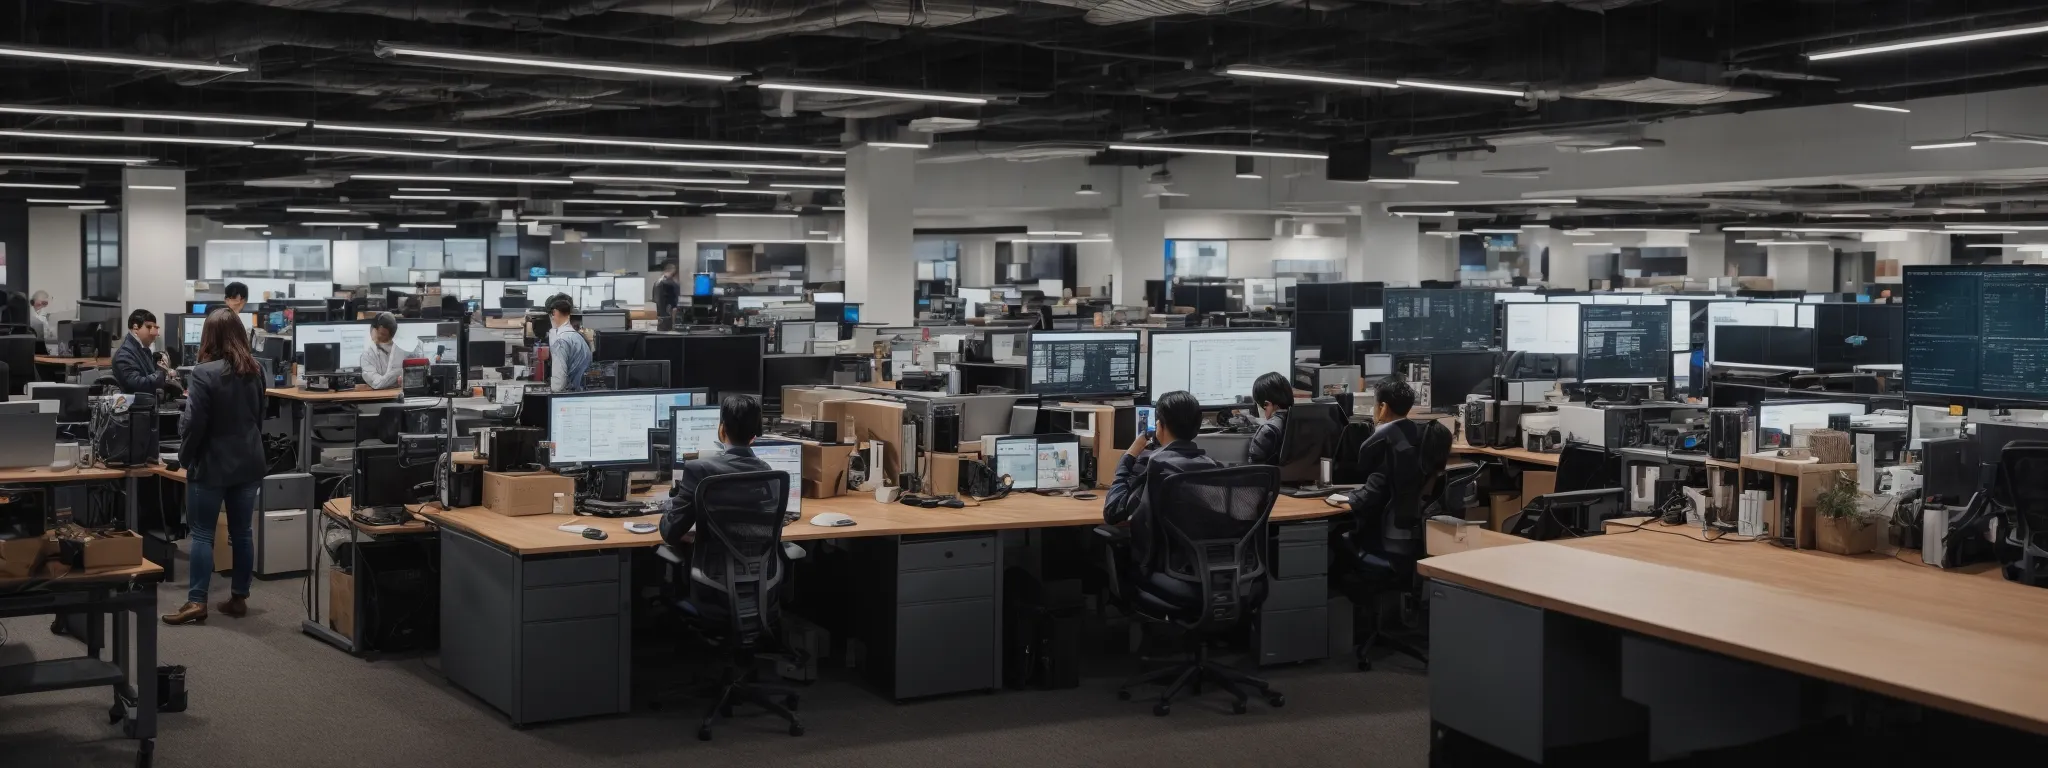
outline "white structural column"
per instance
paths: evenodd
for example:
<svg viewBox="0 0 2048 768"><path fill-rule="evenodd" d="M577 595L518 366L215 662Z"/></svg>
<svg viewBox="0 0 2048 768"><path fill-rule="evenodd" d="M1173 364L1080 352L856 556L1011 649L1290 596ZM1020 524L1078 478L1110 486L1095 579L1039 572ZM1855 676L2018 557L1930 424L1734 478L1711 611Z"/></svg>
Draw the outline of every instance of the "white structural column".
<svg viewBox="0 0 2048 768"><path fill-rule="evenodd" d="M1137 305L1144 303L1144 282L1164 278L1166 253L1166 216L1160 205L1161 198L1145 196L1149 172L1142 168L1121 168L1120 182L1116 191L1120 196L1118 204L1111 212L1111 233L1113 252L1114 303L1118 305Z"/></svg>
<svg viewBox="0 0 2048 768"><path fill-rule="evenodd" d="M162 319L165 314L179 312L185 300L186 234L187 234L185 173L184 169L124 168L120 205L121 225L120 260L123 315L138 309L147 309ZM166 187L170 189L137 189Z"/></svg>
<svg viewBox="0 0 2048 768"><path fill-rule="evenodd" d="M1687 277L1703 279L1723 277L1727 274L1726 256L1728 236L1715 227L1708 227L1698 234L1689 235L1687 239Z"/></svg>
<svg viewBox="0 0 2048 768"><path fill-rule="evenodd" d="M1613 245L1588 246L1585 241L1608 242L1607 237L1593 238L1560 237L1554 240L1549 262L1548 278L1545 282L1547 288L1585 291L1589 284L1589 261L1593 256L1611 254L1617 250Z"/></svg>
<svg viewBox="0 0 2048 768"><path fill-rule="evenodd" d="M1552 259L1558 254L1558 250L1568 239L1549 226L1526 226L1517 237L1518 246L1524 255L1523 262L1526 266L1519 276L1526 277L1531 284L1539 280L1546 251Z"/></svg>
<svg viewBox="0 0 2048 768"><path fill-rule="evenodd" d="M1424 245L1416 219L1396 216L1385 212L1383 205L1373 204L1366 207L1361 217L1358 235L1354 237L1347 227L1345 272L1348 279L1404 285L1416 285L1423 278ZM1432 236L1430 240L1443 240Z"/></svg>
<svg viewBox="0 0 2048 768"><path fill-rule="evenodd" d="M52 314L60 319L75 317L77 300L82 299L83 279L82 213L65 207L43 206L28 209L28 252L26 256L30 291L43 290L50 294Z"/></svg>
<svg viewBox="0 0 2048 768"><path fill-rule="evenodd" d="M1950 252L1951 238L1948 234L1939 232L1925 233L1897 233L1902 236L1897 242L1881 242L1876 244L1876 255L1879 260L1896 260L1901 272L1875 278L1874 282L1889 283L1901 283L1903 267L1948 264L1952 261ZM2032 240L2031 236L2039 233L2026 233L2019 238Z"/></svg>
<svg viewBox="0 0 2048 768"><path fill-rule="evenodd" d="M1817 292L1830 291L1833 277L1833 249L1823 244L1801 244L1797 245L1767 245L1769 275L1776 290L1801 290Z"/></svg>
<svg viewBox="0 0 2048 768"><path fill-rule="evenodd" d="M862 145L848 151L845 232L845 273L848 301L862 303L862 319L909 326L915 319L914 293L916 272L913 252L915 155L913 150L880 148Z"/></svg>

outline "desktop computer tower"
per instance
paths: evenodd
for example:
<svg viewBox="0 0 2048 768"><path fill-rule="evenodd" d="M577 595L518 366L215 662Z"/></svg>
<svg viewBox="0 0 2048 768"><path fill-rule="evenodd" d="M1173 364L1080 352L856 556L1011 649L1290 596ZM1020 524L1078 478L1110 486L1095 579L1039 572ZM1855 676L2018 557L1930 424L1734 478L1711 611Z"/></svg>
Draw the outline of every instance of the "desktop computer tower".
<svg viewBox="0 0 2048 768"><path fill-rule="evenodd" d="M316 511L314 480L311 474L303 473L287 473L268 476L263 480L258 499L260 522L254 527L256 551L255 574L266 577L308 571L308 542L312 532L311 520Z"/></svg>
<svg viewBox="0 0 2048 768"><path fill-rule="evenodd" d="M1743 443L1747 435L1748 408L1713 408L1708 411L1709 457L1723 461L1739 461L1743 450Z"/></svg>

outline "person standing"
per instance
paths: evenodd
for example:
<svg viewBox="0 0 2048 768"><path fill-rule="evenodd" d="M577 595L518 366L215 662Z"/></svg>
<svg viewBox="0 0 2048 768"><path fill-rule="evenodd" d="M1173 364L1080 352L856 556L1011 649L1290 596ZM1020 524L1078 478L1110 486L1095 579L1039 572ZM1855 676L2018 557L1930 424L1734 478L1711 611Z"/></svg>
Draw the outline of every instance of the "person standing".
<svg viewBox="0 0 2048 768"><path fill-rule="evenodd" d="M130 313L128 320L129 333L113 356L114 378L122 393L159 395L165 384L177 377L166 360L156 355L151 348L161 333L156 317L149 310L137 309Z"/></svg>
<svg viewBox="0 0 2048 768"><path fill-rule="evenodd" d="M548 334L548 352L551 365L550 390L554 392L582 392L585 374L592 360L592 351L588 341L572 323L573 307L567 297L557 297L550 304L551 329Z"/></svg>
<svg viewBox="0 0 2048 768"><path fill-rule="evenodd" d="M674 261L663 264L662 274L655 286L656 317L661 320L669 320L680 303L682 291L679 281L678 266Z"/></svg>
<svg viewBox="0 0 2048 768"><path fill-rule="evenodd" d="M238 315L244 312L244 308L248 301L248 287L242 282L231 282L224 288L224 304L234 313Z"/></svg>
<svg viewBox="0 0 2048 768"><path fill-rule="evenodd" d="M203 622L208 616L207 598L213 573L216 523L225 505L232 553L231 597L217 606L222 613L237 619L246 615L254 557L253 528L256 500L267 469L259 426L263 417L264 376L250 349L247 332L234 312L223 309L209 313L203 325L198 367L191 374L187 403L180 419L181 446L179 457L187 472L187 520L191 535L189 599L175 612L161 618L169 626Z"/></svg>

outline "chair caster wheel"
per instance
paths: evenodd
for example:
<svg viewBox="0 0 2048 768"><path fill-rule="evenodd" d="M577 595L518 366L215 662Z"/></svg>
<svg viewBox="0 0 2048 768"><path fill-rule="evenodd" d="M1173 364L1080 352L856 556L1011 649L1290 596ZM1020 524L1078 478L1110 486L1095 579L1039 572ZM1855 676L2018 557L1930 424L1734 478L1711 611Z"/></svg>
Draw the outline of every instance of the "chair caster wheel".
<svg viewBox="0 0 2048 768"><path fill-rule="evenodd" d="M792 725L789 730L789 734L793 737L800 737L804 735L805 729L800 725Z"/></svg>
<svg viewBox="0 0 2048 768"><path fill-rule="evenodd" d="M1159 703L1154 706L1153 711L1153 715L1162 717L1169 715L1171 711L1170 705L1165 703Z"/></svg>
<svg viewBox="0 0 2048 768"><path fill-rule="evenodd" d="M697 738L701 741L710 741L712 738L712 734L711 730L708 726L700 727L697 733Z"/></svg>
<svg viewBox="0 0 2048 768"><path fill-rule="evenodd" d="M1281 708L1285 706L1286 701L1285 696L1277 693L1269 696L1267 700L1270 706L1276 708Z"/></svg>
<svg viewBox="0 0 2048 768"><path fill-rule="evenodd" d="M1247 713L1248 709L1246 702L1242 701L1234 701L1231 705L1231 710L1233 714L1243 715Z"/></svg>
<svg viewBox="0 0 2048 768"><path fill-rule="evenodd" d="M1120 690L1116 692L1118 700L1123 701L1129 701L1133 698L1131 692L1127 690Z"/></svg>
<svg viewBox="0 0 2048 768"><path fill-rule="evenodd" d="M783 703L784 707L794 712L798 710L800 702L797 695L792 694L785 697Z"/></svg>

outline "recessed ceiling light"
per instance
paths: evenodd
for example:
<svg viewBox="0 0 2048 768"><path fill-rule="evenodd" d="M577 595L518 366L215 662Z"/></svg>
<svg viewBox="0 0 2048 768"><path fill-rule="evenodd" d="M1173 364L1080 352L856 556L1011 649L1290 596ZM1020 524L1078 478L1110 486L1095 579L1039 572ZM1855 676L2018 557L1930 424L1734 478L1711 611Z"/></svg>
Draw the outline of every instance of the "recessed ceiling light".
<svg viewBox="0 0 2048 768"><path fill-rule="evenodd" d="M0 161L25 162L78 163L138 165L154 162L153 158L62 155L24 154L0 154Z"/></svg>
<svg viewBox="0 0 2048 768"><path fill-rule="evenodd" d="M448 188L428 187L400 187L396 189L401 192L423 192L430 193L447 192L452 191Z"/></svg>
<svg viewBox="0 0 2048 768"><path fill-rule="evenodd" d="M1397 82L1345 76L1317 72L1288 70L1244 65L1226 67L1223 73L1228 76L1250 78L1300 81L1339 85L1393 89L1401 87Z"/></svg>
<svg viewBox="0 0 2048 768"><path fill-rule="evenodd" d="M256 142L247 140L135 134L10 130L0 130L0 135L31 140L92 141L111 141L135 143L160 143L235 146L253 146Z"/></svg>
<svg viewBox="0 0 2048 768"><path fill-rule="evenodd" d="M298 127L306 125L308 121L287 119L186 113L125 110L90 107L52 107L28 105L0 105L0 113L116 119L128 120L132 119L166 121Z"/></svg>
<svg viewBox="0 0 2048 768"><path fill-rule="evenodd" d="M151 57L113 55L11 46L0 46L0 56L20 58L71 61L162 69L239 73L249 71L246 67L216 64L207 62Z"/></svg>
<svg viewBox="0 0 2048 768"><path fill-rule="evenodd" d="M261 224L224 224L222 228L235 229L260 229L269 225Z"/></svg>
<svg viewBox="0 0 2048 768"><path fill-rule="evenodd" d="M1167 153L1205 154L1253 157L1267 157L1305 159L1327 159L1327 153L1299 150L1288 150L1210 146L1164 145L1115 143L1107 145L1107 149L1123 151Z"/></svg>
<svg viewBox="0 0 2048 768"><path fill-rule="evenodd" d="M270 230L265 230L260 233L264 236L269 236L273 234Z"/></svg>
<svg viewBox="0 0 2048 768"><path fill-rule="evenodd" d="M87 204L85 205L72 205L67 207L72 210L95 210L108 209L113 206L105 204Z"/></svg>
<svg viewBox="0 0 2048 768"><path fill-rule="evenodd" d="M572 181L568 179L537 177L505 176L422 175L398 174L351 174L350 179L355 180L401 181L487 184L491 183L526 184L571 185Z"/></svg>
<svg viewBox="0 0 2048 768"><path fill-rule="evenodd" d="M813 236L826 236L830 234L829 230L809 230L806 234Z"/></svg>
<svg viewBox="0 0 2048 768"><path fill-rule="evenodd" d="M775 90L855 95L907 100L955 103L979 105L987 104L992 98L985 96L869 87L771 81L759 83L758 87L765 90Z"/></svg>
<svg viewBox="0 0 2048 768"><path fill-rule="evenodd" d="M1260 174L1254 173L1238 173L1233 176L1238 179L1242 179L1255 180L1264 178Z"/></svg>
<svg viewBox="0 0 2048 768"><path fill-rule="evenodd" d="M1401 86L1467 93L1513 97L1520 98L1526 96L1526 91L1493 87L1466 85L1407 79L1396 79L1396 84Z"/></svg>
<svg viewBox="0 0 2048 768"><path fill-rule="evenodd" d="M154 191L175 191L180 188L175 186L163 185L130 185L125 188L129 190Z"/></svg>
<svg viewBox="0 0 2048 768"><path fill-rule="evenodd" d="M864 143L871 147L888 148L922 150L931 148L929 144L922 144L903 142L894 142L870 141Z"/></svg>
<svg viewBox="0 0 2048 768"><path fill-rule="evenodd" d="M716 184L745 185L751 183L747 180L721 177L697 178L678 178L619 176L580 175L572 174L570 178L575 181L587 182L663 184Z"/></svg>
<svg viewBox="0 0 2048 768"><path fill-rule="evenodd" d="M1520 234L1522 230L1516 229L1502 229L1480 228L1475 228L1472 232L1480 234Z"/></svg>
<svg viewBox="0 0 2048 768"><path fill-rule="evenodd" d="M1815 215L1825 218L1853 218L1862 219L1873 218L1873 214L1863 213L1821 213Z"/></svg>
<svg viewBox="0 0 2048 768"><path fill-rule="evenodd" d="M692 142L623 137L596 137L499 131L461 130L439 128L315 122L312 128L319 129L363 133L437 136L455 138L472 138L543 143L633 147L685 151L739 151L817 155L845 155L845 150L779 145L745 144L717 142Z"/></svg>
<svg viewBox="0 0 2048 768"><path fill-rule="evenodd" d="M280 144L255 144L257 149L350 155L405 157L491 162L653 166L687 168L710 168L793 172L798 173L845 173L844 166L810 166L714 161L691 161L599 156L517 155L496 155L432 152L363 147Z"/></svg>
<svg viewBox="0 0 2048 768"><path fill-rule="evenodd" d="M516 55L491 54L396 44L380 44L375 52L380 56L407 56L445 60L500 64L552 69L724 82L730 82L740 77L742 73L720 71L603 63L599 62Z"/></svg>
<svg viewBox="0 0 2048 768"><path fill-rule="evenodd" d="M1874 45L1831 50L1807 55L1809 61L1821 61L1972 42L2044 33L2048 33L2048 25L2029 25L1958 34L1932 36Z"/></svg>
<svg viewBox="0 0 2048 768"><path fill-rule="evenodd" d="M1864 103L1856 103L1851 105L1852 107L1869 110L1897 113L1910 113L1911 109L1890 106Z"/></svg>

